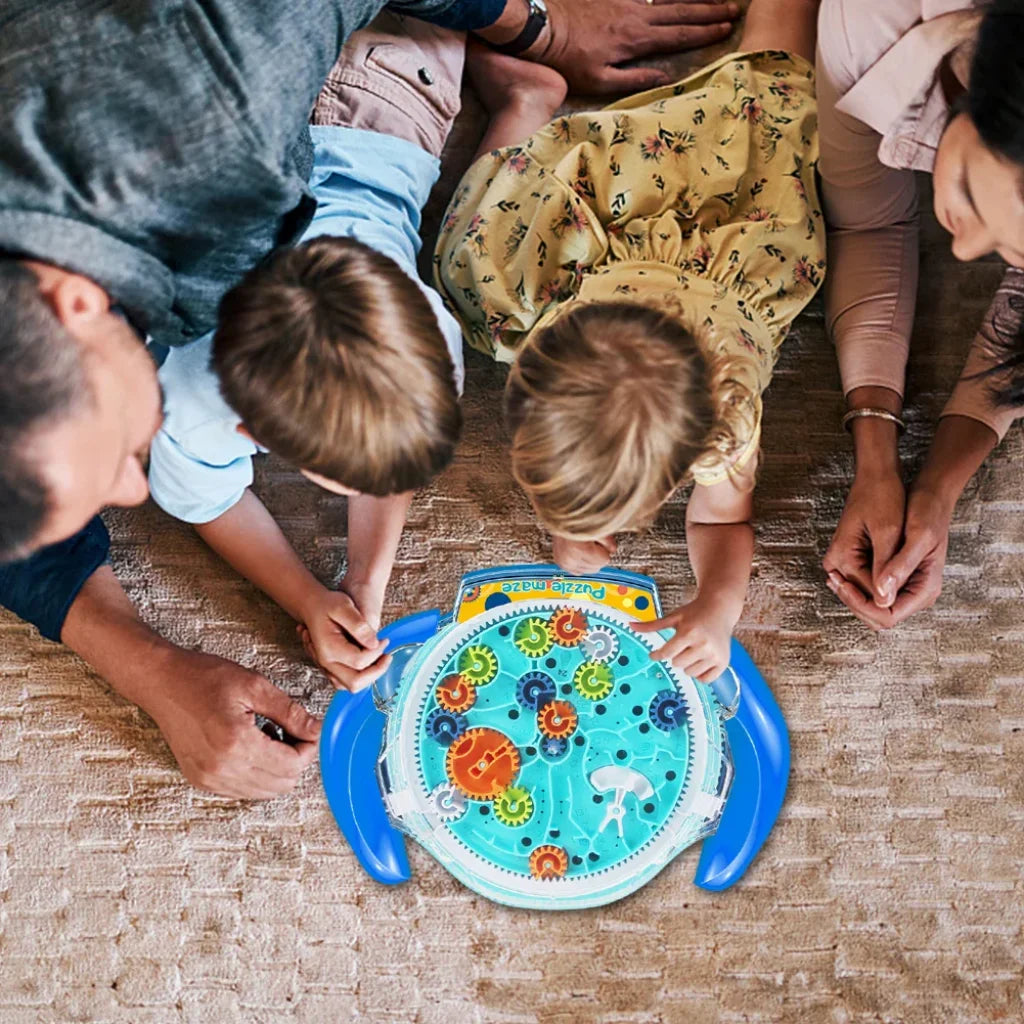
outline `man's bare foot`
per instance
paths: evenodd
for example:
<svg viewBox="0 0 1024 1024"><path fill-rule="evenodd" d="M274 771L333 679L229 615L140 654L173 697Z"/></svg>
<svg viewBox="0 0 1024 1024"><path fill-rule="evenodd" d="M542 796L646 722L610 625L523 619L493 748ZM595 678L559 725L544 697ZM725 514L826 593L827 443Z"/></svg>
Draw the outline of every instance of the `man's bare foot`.
<svg viewBox="0 0 1024 1024"><path fill-rule="evenodd" d="M492 119L513 110L530 117L539 126L550 120L564 101L568 91L567 81L557 70L540 64L498 53L471 37L467 53L467 67L471 81L482 103Z"/></svg>

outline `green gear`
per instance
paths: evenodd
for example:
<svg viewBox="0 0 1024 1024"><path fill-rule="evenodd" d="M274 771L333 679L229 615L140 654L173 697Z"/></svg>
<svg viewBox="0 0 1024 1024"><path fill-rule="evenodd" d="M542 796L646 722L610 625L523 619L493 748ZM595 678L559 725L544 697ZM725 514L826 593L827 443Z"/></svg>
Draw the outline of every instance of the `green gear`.
<svg viewBox="0 0 1024 1024"><path fill-rule="evenodd" d="M544 620L536 617L529 617L519 622L514 631L513 639L516 646L523 654L532 657L541 657L550 650L554 642L547 624Z"/></svg>
<svg viewBox="0 0 1024 1024"><path fill-rule="evenodd" d="M608 665L600 662L592 661L586 661L577 668L573 680L576 689L580 695L589 700L596 701L606 698L613 688L613 675Z"/></svg>
<svg viewBox="0 0 1024 1024"><path fill-rule="evenodd" d="M498 659L490 647L483 645L473 645L464 650L459 657L457 664L457 671L475 686L481 686L490 683L496 676L499 668Z"/></svg>
<svg viewBox="0 0 1024 1024"><path fill-rule="evenodd" d="M507 826L516 827L523 825L531 818L534 808L534 801L526 789L519 787L509 787L500 794L494 801L494 812L497 819Z"/></svg>

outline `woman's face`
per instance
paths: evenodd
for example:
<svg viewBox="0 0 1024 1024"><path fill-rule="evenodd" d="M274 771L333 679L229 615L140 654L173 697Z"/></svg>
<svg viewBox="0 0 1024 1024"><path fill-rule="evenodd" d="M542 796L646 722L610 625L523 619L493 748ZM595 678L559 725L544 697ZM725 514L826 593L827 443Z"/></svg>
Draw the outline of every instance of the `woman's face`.
<svg viewBox="0 0 1024 1024"><path fill-rule="evenodd" d="M950 122L940 142L933 174L935 214L942 226L953 235L952 252L957 259L968 262L994 251L1012 266L1024 267L1024 169L996 154L983 143L969 115L964 113L957 116Z"/></svg>

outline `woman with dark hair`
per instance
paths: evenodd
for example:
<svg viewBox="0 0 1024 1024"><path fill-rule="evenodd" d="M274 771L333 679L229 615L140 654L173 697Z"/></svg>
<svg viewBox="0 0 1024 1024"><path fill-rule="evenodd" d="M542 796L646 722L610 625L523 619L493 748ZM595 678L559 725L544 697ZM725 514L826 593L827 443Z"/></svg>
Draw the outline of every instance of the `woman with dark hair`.
<svg viewBox="0 0 1024 1024"><path fill-rule="evenodd" d="M829 586L856 616L875 628L888 628L935 602L940 591L952 510L968 481L1017 416L1024 415L1024 7L1024 0L824 0L819 17L817 76L824 208L829 222L829 275L825 286L827 321L836 345L856 456L856 473L840 523L824 560ZM942 415L933 443L916 481L905 491L898 454L904 376L915 305L918 266L917 191L914 170L932 173L935 216L952 237L953 255L966 262L995 251L1010 266L970 352L962 375Z"/></svg>

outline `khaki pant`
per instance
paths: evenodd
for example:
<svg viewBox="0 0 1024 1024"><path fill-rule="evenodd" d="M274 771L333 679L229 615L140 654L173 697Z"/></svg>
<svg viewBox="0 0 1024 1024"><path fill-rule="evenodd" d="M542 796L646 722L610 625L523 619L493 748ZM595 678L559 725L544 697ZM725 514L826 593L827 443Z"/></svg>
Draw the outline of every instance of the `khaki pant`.
<svg viewBox="0 0 1024 1024"><path fill-rule="evenodd" d="M354 34L348 39L316 102L310 120L312 124L347 127L387 134L411 142L439 157L460 107L460 88L465 55L465 34L385 12L366 28Z"/></svg>

